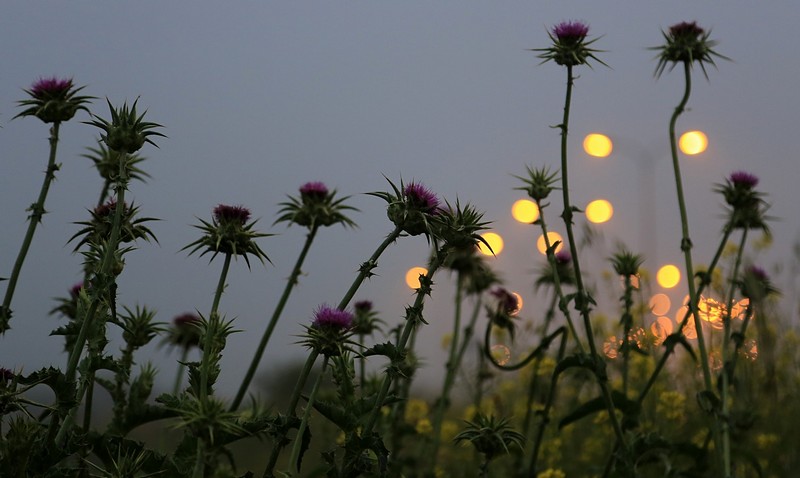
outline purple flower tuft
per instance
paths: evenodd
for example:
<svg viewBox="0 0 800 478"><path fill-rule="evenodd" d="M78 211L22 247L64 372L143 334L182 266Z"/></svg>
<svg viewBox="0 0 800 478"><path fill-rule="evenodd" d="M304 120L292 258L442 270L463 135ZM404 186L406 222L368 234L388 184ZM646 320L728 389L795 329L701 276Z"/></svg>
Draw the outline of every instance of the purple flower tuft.
<svg viewBox="0 0 800 478"><path fill-rule="evenodd" d="M759 281L765 283L769 281L769 277L765 270L757 266L752 265L748 268L747 272L753 277Z"/></svg>
<svg viewBox="0 0 800 478"><path fill-rule="evenodd" d="M420 183L412 182L406 186L403 192L404 195L412 205L424 212L429 213L435 213L437 210L439 205L439 201L435 194Z"/></svg>
<svg viewBox="0 0 800 478"><path fill-rule="evenodd" d="M73 82L72 79L65 79L54 77L48 78L41 78L33 84L30 90L31 96L37 99L44 99L56 97L64 97L73 86Z"/></svg>
<svg viewBox="0 0 800 478"><path fill-rule="evenodd" d="M362 301L357 301L354 305L356 312L365 313L369 312L371 311L373 307L373 303L371 301L367 300L360 300Z"/></svg>
<svg viewBox="0 0 800 478"><path fill-rule="evenodd" d="M577 21L566 21L555 25L552 29L552 34L560 41L568 40L575 41L583 40L588 34L589 30L589 26L583 22Z"/></svg>
<svg viewBox="0 0 800 478"><path fill-rule="evenodd" d="M672 38L679 38L684 37L695 38L699 37L705 33L704 28L699 27L696 22L685 22L685 21L674 25L669 28L669 33Z"/></svg>
<svg viewBox="0 0 800 478"><path fill-rule="evenodd" d="M498 299L500 305L505 313L512 314L516 312L519 308L519 304L516 296L503 287L498 287L490 291L491 295Z"/></svg>
<svg viewBox="0 0 800 478"><path fill-rule="evenodd" d="M349 329L352 325L354 315L347 311L331 307L327 305L322 305L317 310L314 315L312 326L319 329L323 328L341 330Z"/></svg>
<svg viewBox="0 0 800 478"><path fill-rule="evenodd" d="M752 174L747 172L741 171L736 171L731 174L729 178L730 182L736 187L740 187L748 189L754 188L759 182L759 178Z"/></svg>
<svg viewBox="0 0 800 478"><path fill-rule="evenodd" d="M70 290L70 297L74 299L78 297L80 293L83 288L83 284L84 283L80 282L72 286Z"/></svg>
<svg viewBox="0 0 800 478"><path fill-rule="evenodd" d="M555 259L557 264L561 265L565 265L570 263L572 258L571 259L571 254L567 251L562 251L555 254Z"/></svg>
<svg viewBox="0 0 800 478"><path fill-rule="evenodd" d="M214 219L219 223L237 223L244 226L251 215L250 210L242 206L232 206L220 204L213 211Z"/></svg>
<svg viewBox="0 0 800 478"><path fill-rule="evenodd" d="M301 195L306 198L312 199L319 200L325 199L329 194L329 190L323 182L316 181L306 183L300 187L299 191Z"/></svg>
<svg viewBox="0 0 800 478"><path fill-rule="evenodd" d="M194 327L195 325L200 323L201 319L197 314L188 312L177 316L173 318L173 325L178 328L189 327Z"/></svg>
<svg viewBox="0 0 800 478"><path fill-rule="evenodd" d="M10 370L6 368L0 367L0 383L7 382L11 382L14 378L15 374Z"/></svg>

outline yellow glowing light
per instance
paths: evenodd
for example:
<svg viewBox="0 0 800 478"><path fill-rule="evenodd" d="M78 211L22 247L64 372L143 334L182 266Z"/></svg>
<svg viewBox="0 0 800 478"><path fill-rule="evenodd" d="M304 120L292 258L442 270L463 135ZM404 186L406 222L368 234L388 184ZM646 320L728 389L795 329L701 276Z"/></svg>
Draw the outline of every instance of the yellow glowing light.
<svg viewBox="0 0 800 478"><path fill-rule="evenodd" d="M561 241L556 248L554 252L556 253L560 252L563 246L563 240L560 234L553 232L548 232L548 238L551 245L557 241ZM537 241L537 248L541 254L546 254L547 248L544 235L540 235Z"/></svg>
<svg viewBox="0 0 800 478"><path fill-rule="evenodd" d="M519 293L513 292L512 291L512 295L516 298L517 302L517 306L515 310L511 312L510 313L511 316L516 316L522 310L523 306L523 300Z"/></svg>
<svg viewBox="0 0 800 478"><path fill-rule="evenodd" d="M519 199L512 206L512 217L519 222L529 224L535 222L539 217L539 211L535 202L527 199Z"/></svg>
<svg viewBox="0 0 800 478"><path fill-rule="evenodd" d="M702 131L689 131L680 136L679 143L679 148L684 154L691 155L696 155L706 151L708 144L708 138Z"/></svg>
<svg viewBox="0 0 800 478"><path fill-rule="evenodd" d="M657 281L660 286L664 288L668 289L672 288L676 286L680 280L681 275L679 270L676 266L671 264L667 264L659 269L657 273Z"/></svg>
<svg viewBox="0 0 800 478"><path fill-rule="evenodd" d="M613 216L613 209L612 204L608 201L603 199L599 199L591 202L587 205L585 210L587 218L590 222L598 224L606 222Z"/></svg>
<svg viewBox="0 0 800 478"><path fill-rule="evenodd" d="M597 133L593 133L586 136L583 142L583 146L586 153L594 157L606 157L610 155L613 149L613 145L611 139L605 135Z"/></svg>
<svg viewBox="0 0 800 478"><path fill-rule="evenodd" d="M494 256L499 255L502 250L504 246L504 242L502 238L498 233L488 232L481 235L482 238L488 243L489 247L481 241L478 242L478 246L481 253L488 256Z"/></svg>
<svg viewBox="0 0 800 478"><path fill-rule="evenodd" d="M662 316L668 313L671 305L671 301L667 295L662 293L653 295L649 302L649 307L652 313L657 316Z"/></svg>
<svg viewBox="0 0 800 478"><path fill-rule="evenodd" d="M420 286L420 276L427 274L427 269L418 266L412 268L408 270L405 276L405 281L408 286L412 289L418 289Z"/></svg>

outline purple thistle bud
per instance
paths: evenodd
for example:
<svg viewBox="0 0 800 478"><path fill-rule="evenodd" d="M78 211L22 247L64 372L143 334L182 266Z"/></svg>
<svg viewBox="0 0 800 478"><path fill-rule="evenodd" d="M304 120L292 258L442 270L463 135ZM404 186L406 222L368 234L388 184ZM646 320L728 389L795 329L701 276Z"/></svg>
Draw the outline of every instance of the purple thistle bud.
<svg viewBox="0 0 800 478"><path fill-rule="evenodd" d="M37 99L44 99L56 97L64 97L73 86L73 82L72 79L65 79L54 77L48 78L41 78L34 83L30 90L30 95Z"/></svg>
<svg viewBox="0 0 800 478"><path fill-rule="evenodd" d="M512 314L519 309L519 304L516 296L503 287L498 287L490 291L491 295L498 299L500 305L505 313Z"/></svg>
<svg viewBox="0 0 800 478"><path fill-rule="evenodd" d="M439 201L435 194L420 183L413 182L405 186L403 193L404 195L412 205L424 212L434 214L438 209Z"/></svg>
<svg viewBox="0 0 800 478"><path fill-rule="evenodd" d="M200 331L199 327L202 320L196 313L187 312L174 317L172 323L173 327L169 339L173 343L187 348L199 345L200 339Z"/></svg>
<svg viewBox="0 0 800 478"><path fill-rule="evenodd" d="M181 314L173 318L173 324L176 328L193 327L201 322L201 318L197 314L186 312L188 313Z"/></svg>
<svg viewBox="0 0 800 478"><path fill-rule="evenodd" d="M696 22L685 22L685 21L674 25L669 28L669 35L673 38L695 38L699 37L705 33L704 28L699 27Z"/></svg>
<svg viewBox="0 0 800 478"><path fill-rule="evenodd" d="M112 199L107 202L106 203L96 207L94 210L94 215L98 217L110 217L115 212L116 208L116 200ZM126 213L129 209L128 204L124 202L123 209Z"/></svg>
<svg viewBox="0 0 800 478"><path fill-rule="evenodd" d="M302 197L311 199L320 200L324 199L329 195L329 190L323 182L316 181L306 183L300 187L299 191Z"/></svg>
<svg viewBox="0 0 800 478"><path fill-rule="evenodd" d="M248 209L242 206L232 206L220 204L212 212L217 223L237 223L244 226L250 217L251 213Z"/></svg>
<svg viewBox="0 0 800 478"><path fill-rule="evenodd" d="M14 378L15 374L10 370L6 368L0 367L0 383L11 382Z"/></svg>
<svg viewBox="0 0 800 478"><path fill-rule="evenodd" d="M579 41L584 39L588 35L589 29L588 25L579 21L566 21L555 25L552 29L552 33L559 41Z"/></svg>
<svg viewBox="0 0 800 478"><path fill-rule="evenodd" d="M747 272L754 278L759 281L763 283L767 283L769 281L769 277L765 270L757 266L753 265L748 268Z"/></svg>
<svg viewBox="0 0 800 478"><path fill-rule="evenodd" d="M566 265L570 263L572 259L571 254L567 251L562 251L555 254L555 259L557 264L562 265Z"/></svg>
<svg viewBox="0 0 800 478"><path fill-rule="evenodd" d="M80 282L72 286L70 290L70 297L74 299L78 297L80 293L83 288L83 284L84 283Z"/></svg>
<svg viewBox="0 0 800 478"><path fill-rule="evenodd" d="M331 307L327 305L321 305L314 314L314 318L312 325L314 328L323 329L323 328L339 330L344 330L348 329L352 326L353 316L350 312Z"/></svg>
<svg viewBox="0 0 800 478"><path fill-rule="evenodd" d="M729 178L730 182L736 187L740 187L748 189L754 188L759 182L759 178L752 174L747 172L741 171L736 171L731 174Z"/></svg>
<svg viewBox="0 0 800 478"><path fill-rule="evenodd" d="M355 302L354 306L357 313L367 313L373 310L373 303L368 300L363 300Z"/></svg>

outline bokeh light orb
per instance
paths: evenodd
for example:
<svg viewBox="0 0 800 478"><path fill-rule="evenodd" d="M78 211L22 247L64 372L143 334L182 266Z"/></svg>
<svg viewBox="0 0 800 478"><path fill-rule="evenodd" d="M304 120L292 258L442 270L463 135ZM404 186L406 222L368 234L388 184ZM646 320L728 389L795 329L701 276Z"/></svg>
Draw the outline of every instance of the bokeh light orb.
<svg viewBox="0 0 800 478"><path fill-rule="evenodd" d="M409 269L405 276L405 281L408 286L412 289L418 289L420 286L420 276L428 273L427 269L423 267L416 266Z"/></svg>
<svg viewBox="0 0 800 478"><path fill-rule="evenodd" d="M671 306L671 302L669 298L665 293L659 293L652 296L649 302L649 306L651 313L657 316L662 316L666 315L669 311Z"/></svg>
<svg viewBox="0 0 800 478"><path fill-rule="evenodd" d="M512 215L515 220L522 223L530 224L536 221L539 217L539 211L535 202L527 199L519 199L512 206Z"/></svg>
<svg viewBox="0 0 800 478"><path fill-rule="evenodd" d="M547 236L549 241L551 245L557 241L561 241L555 249L555 253L560 252L563 247L563 240L561 235L555 232L548 232ZM537 247L538 251L542 254L546 254L547 247L544 235L540 235L537 241Z"/></svg>
<svg viewBox="0 0 800 478"><path fill-rule="evenodd" d="M680 281L681 275L680 271L676 265L668 264L663 266L658 270L656 278L659 285L664 288L669 289L675 287L678 283Z"/></svg>
<svg viewBox="0 0 800 478"><path fill-rule="evenodd" d="M520 294L516 292L512 292L512 295L516 298L517 302L517 308L513 311L508 314L512 316L517 316L522 309L523 307L523 300Z"/></svg>
<svg viewBox="0 0 800 478"><path fill-rule="evenodd" d="M598 157L602 158L610 155L613 149L613 144L610 138L605 135L597 133L591 133L586 136L583 142L583 146L586 153L594 157Z"/></svg>
<svg viewBox="0 0 800 478"><path fill-rule="evenodd" d="M696 155L706 151L708 144L708 139L704 132L698 131L688 131L680 136L679 141L679 148L684 154L691 155Z"/></svg>
<svg viewBox="0 0 800 478"><path fill-rule="evenodd" d="M613 206L609 201L602 199L598 199L589 203L586 207L585 213L588 220L593 223L598 224L604 223L611 219L613 215Z"/></svg>
<svg viewBox="0 0 800 478"><path fill-rule="evenodd" d="M479 251L484 255L489 256L498 256L504 247L504 242L502 238L499 234L492 232L488 232L481 235L482 238L488 243L489 247L481 241L478 242Z"/></svg>

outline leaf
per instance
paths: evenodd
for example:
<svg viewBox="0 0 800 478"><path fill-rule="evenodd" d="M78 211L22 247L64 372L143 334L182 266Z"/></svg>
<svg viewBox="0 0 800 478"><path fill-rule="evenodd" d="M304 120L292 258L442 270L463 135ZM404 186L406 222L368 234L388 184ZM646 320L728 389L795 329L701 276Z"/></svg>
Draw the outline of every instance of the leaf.
<svg viewBox="0 0 800 478"><path fill-rule="evenodd" d="M389 342L381 344L377 344L363 352L362 355L366 357L378 355L387 357L393 362L403 360L405 354L397 348L394 344Z"/></svg>
<svg viewBox="0 0 800 478"><path fill-rule="evenodd" d="M696 363L697 359L693 350L686 337L681 333L677 332L668 336L664 341L664 345L670 350L674 349L675 345L679 344L683 346L689 353Z"/></svg>
<svg viewBox="0 0 800 478"><path fill-rule="evenodd" d="M302 436L300 438L301 442L301 446L297 460L296 464L296 468L299 474L301 467L302 461L305 453L308 449L311 441L311 431L310 426L307 425L303 432Z"/></svg>

